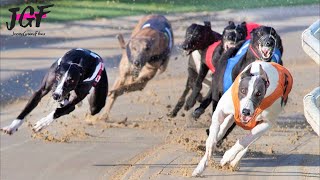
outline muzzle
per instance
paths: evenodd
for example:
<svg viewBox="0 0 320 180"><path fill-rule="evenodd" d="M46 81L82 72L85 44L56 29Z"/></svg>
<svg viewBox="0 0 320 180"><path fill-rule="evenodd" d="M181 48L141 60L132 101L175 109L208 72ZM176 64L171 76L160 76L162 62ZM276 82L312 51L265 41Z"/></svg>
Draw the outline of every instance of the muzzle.
<svg viewBox="0 0 320 180"><path fill-rule="evenodd" d="M277 44L276 38L270 33L269 35L265 35L261 37L260 38L258 41L258 47L263 61L269 61L273 55L274 49L275 48Z"/></svg>
<svg viewBox="0 0 320 180"><path fill-rule="evenodd" d="M238 26L237 25L235 29L227 30L224 31L231 33L229 32L233 32L235 35L236 36L228 35L227 37L223 37L224 41L224 49L226 50L230 48L235 47L238 42L242 40L238 35L237 30Z"/></svg>

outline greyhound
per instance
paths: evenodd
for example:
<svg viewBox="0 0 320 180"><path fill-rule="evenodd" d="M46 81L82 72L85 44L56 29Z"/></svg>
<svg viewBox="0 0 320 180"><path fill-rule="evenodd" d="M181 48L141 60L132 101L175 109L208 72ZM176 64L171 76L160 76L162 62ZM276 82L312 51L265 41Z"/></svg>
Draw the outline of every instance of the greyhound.
<svg viewBox="0 0 320 180"><path fill-rule="evenodd" d="M171 26L168 20L163 15L149 15L142 18L135 27L132 33L129 41L126 44L123 37L120 33L118 37L119 42L122 49L122 56L119 67L120 75L116 80L111 91L109 93L109 100L103 114L99 119L108 119L110 111L117 97L125 93L131 92L144 89L148 82L155 76L157 72L163 73L167 67L174 42L173 34Z"/></svg>
<svg viewBox="0 0 320 180"><path fill-rule="evenodd" d="M106 71L104 67L103 59L96 53L86 49L78 48L69 51L63 56L54 62L43 79L40 87L32 96L26 106L14 121L8 126L1 129L5 133L10 135L17 131L24 121L25 117L36 107L42 98L53 89L52 98L60 103L60 107L56 109L48 115L37 122L33 127L34 131L38 132L39 131L50 124L56 119L71 112L75 109L75 105L82 101L89 93L91 89L93 90L89 100L91 115L98 114L105 104L108 90L108 80Z"/></svg>
<svg viewBox="0 0 320 180"><path fill-rule="evenodd" d="M185 103L186 98L190 90L195 86L195 82L200 73L204 74L203 73L204 69L206 68L204 63L202 63L203 56L204 56L208 46L222 39L222 35L216 32L211 30L211 23L208 21L204 21L204 25L196 24L192 24L187 28L184 41L181 45L181 47L186 53L189 57L188 64L188 76L186 85L184 90L173 110L169 113L169 117L175 117L179 111ZM211 74L209 73L202 83L209 88L211 85ZM202 99L202 94L197 95L197 100L200 102ZM207 96L210 95L211 97L211 91Z"/></svg>
<svg viewBox="0 0 320 180"><path fill-rule="evenodd" d="M192 176L200 176L205 169L217 143L224 135L227 130L234 122L239 126L246 130L250 130L250 133L236 142L235 145L225 152L220 162L221 166L223 166L229 163L233 168L237 168L241 159L246 153L250 145L263 135L271 126L275 122L275 118L279 115L281 111L286 104L290 92L292 87L293 81L292 77L289 71L282 66L276 63L270 63L262 61L256 61L246 67L242 73L236 78L233 84L221 98L212 117L212 122L210 128L210 134L206 141L206 150L205 154L192 174Z"/></svg>

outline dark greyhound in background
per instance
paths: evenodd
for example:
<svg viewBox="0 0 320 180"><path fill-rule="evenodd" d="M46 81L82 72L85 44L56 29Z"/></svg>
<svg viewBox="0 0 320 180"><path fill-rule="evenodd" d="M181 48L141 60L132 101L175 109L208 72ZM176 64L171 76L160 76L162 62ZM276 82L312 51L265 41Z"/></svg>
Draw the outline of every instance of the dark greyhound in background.
<svg viewBox="0 0 320 180"><path fill-rule="evenodd" d="M200 92L202 88L202 83L207 74L210 68L212 74L213 72L214 74L216 64L220 63L219 60L222 54L226 52L229 48L233 48L239 44L241 44L242 40L244 40L246 35L245 33L245 29L240 26L235 25L235 23L231 21L229 21L228 26L224 28L223 35L222 33L222 38L215 42L206 49L202 55L201 61L201 65L199 73L194 84L194 86L192 89L192 93L187 100L185 107L186 111L193 107L196 102L196 98L198 97ZM210 96L209 94L205 100L206 102L202 102L204 103L208 103L209 98L209 104L210 102ZM215 83L214 81L211 83Z"/></svg>
<svg viewBox="0 0 320 180"><path fill-rule="evenodd" d="M56 109L47 116L38 121L33 127L34 131L39 131L61 116L68 114L75 109L75 105L82 101L90 92L91 88L93 90L89 99L90 110L92 115L98 114L105 104L108 90L108 80L106 71L104 67L103 59L97 54L89 50L79 48L77 49L73 49L69 51L62 57L52 64L42 81L40 88L33 94L26 106L14 121L8 126L1 129L5 133L10 135L18 130L24 121L25 117L36 107L42 98L52 90L52 98L60 103L60 107Z"/></svg>
<svg viewBox="0 0 320 180"><path fill-rule="evenodd" d="M174 43L172 28L168 20L163 15L149 15L142 18L135 27L131 35L130 39L126 44L121 34L118 35L118 39L122 50L122 56L119 67L120 76L116 80L109 94L109 101L102 116L99 118L104 119L108 119L110 111L117 97L125 93L131 92L144 89L148 82L155 76L158 71L161 73L166 70Z"/></svg>
<svg viewBox="0 0 320 180"><path fill-rule="evenodd" d="M283 64L281 59L283 51L279 49L283 49L282 44L280 37L272 27L261 26L257 28L252 30L251 35L251 39L246 40L241 44L234 48L230 48L226 53L222 55L219 61L220 63L216 64L217 71L212 75L212 81L216 83L212 85L212 101L213 113L221 97L230 87L232 83L239 73L247 66L251 63L257 60L268 62L273 62L277 63L281 65ZM235 126L234 123L228 130L225 137L230 133ZM208 129L206 133L209 133ZM196 111L199 109L197 107Z"/></svg>
<svg viewBox="0 0 320 180"><path fill-rule="evenodd" d="M229 84L230 86L230 81L234 82L233 81L237 74L247 65L255 60L262 60L267 62L272 61L276 62L282 65L282 61L281 59L283 52L282 42L280 37L272 27L272 31L267 26L258 27L249 31L247 27L248 25L245 21L240 25L239 29L245 29L247 42L247 44L252 37L252 45L244 47L245 55L242 55L240 60L236 61L239 62L234 67L232 71L232 76L230 72L225 76L229 78ZM213 77L215 79L216 85L212 87L216 90L213 94L215 94L217 101L223 90L223 79L225 75L224 73L227 65L228 59L236 55L236 54L243 45L244 41L237 46L237 47L232 49L223 57L221 57L221 60L217 61L217 66L219 70L218 74ZM194 118L199 118L212 101L212 96L208 96L208 99L204 99L201 103L199 107L195 109L195 110L192 114ZM263 57L263 53L262 46L264 49L265 53L267 53L269 57ZM217 102L213 100L213 112ZM217 86L221 88L220 90L217 90ZM278 52L274 55L273 51ZM225 83L226 88L229 86ZM263 47L261 44L265 44ZM276 56L280 57L272 58ZM268 35L267 33L272 33Z"/></svg>
<svg viewBox="0 0 320 180"><path fill-rule="evenodd" d="M199 73L203 74L204 68L201 62L208 46L222 39L222 35L216 32L211 30L211 23L207 21L204 21L204 25L194 24L191 25L187 28L184 41L181 45L181 48L189 55L188 66L188 77L185 89L182 94L174 108L168 115L171 117L175 117L179 111L183 106L185 102L186 97L190 90L194 88L194 85ZM202 81L206 86L211 87L211 77ZM198 101L202 101L202 96L200 93L197 97ZM211 95L211 91L210 93L209 95Z"/></svg>

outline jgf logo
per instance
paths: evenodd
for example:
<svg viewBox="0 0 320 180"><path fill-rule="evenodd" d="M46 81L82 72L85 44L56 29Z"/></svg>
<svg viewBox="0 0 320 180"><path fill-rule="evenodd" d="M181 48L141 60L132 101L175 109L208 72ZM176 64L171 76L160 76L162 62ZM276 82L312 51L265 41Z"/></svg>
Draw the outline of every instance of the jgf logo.
<svg viewBox="0 0 320 180"><path fill-rule="evenodd" d="M25 27L29 26L32 27L32 23L36 18L36 27L40 27L41 20L46 17L46 13L47 14L51 11L44 11L44 9L55 6L53 4L49 5L39 6L36 7L39 9L39 12L35 12L34 8L32 6L28 6L23 10L21 14L16 13L21 9L18 7L14 8L10 8L9 11L12 13L10 27L8 22L6 22L7 28L8 30L12 30L15 26L15 24L16 20L20 20L19 21L20 26L25 28ZM28 22L25 24L23 24L23 20L26 19ZM29 13L26 13L27 10L29 10Z"/></svg>

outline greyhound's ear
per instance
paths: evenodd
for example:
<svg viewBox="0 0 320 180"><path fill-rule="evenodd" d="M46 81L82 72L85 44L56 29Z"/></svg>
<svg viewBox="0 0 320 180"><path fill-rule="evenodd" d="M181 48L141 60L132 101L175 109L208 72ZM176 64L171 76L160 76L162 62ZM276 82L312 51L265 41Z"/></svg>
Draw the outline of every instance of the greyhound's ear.
<svg viewBox="0 0 320 180"><path fill-rule="evenodd" d="M246 22L244 20L241 24L241 26L246 26Z"/></svg>
<svg viewBox="0 0 320 180"><path fill-rule="evenodd" d="M241 79L246 78L244 77L252 76L251 71L251 69L252 65L250 64L246 70L241 74Z"/></svg>
<svg viewBox="0 0 320 180"><path fill-rule="evenodd" d="M235 23L233 21L229 21L228 24L230 25L234 25L235 27Z"/></svg>
<svg viewBox="0 0 320 180"><path fill-rule="evenodd" d="M253 29L250 33L251 37L252 40L252 36L253 38L256 33L258 28Z"/></svg>
<svg viewBox="0 0 320 180"><path fill-rule="evenodd" d="M269 80L267 74L263 69L261 65L259 65L259 74L262 79L266 82L266 85L268 88L269 84Z"/></svg>
<svg viewBox="0 0 320 180"><path fill-rule="evenodd" d="M119 42L121 48L124 49L125 49L125 47L126 45L122 34L119 34L116 36Z"/></svg>
<svg viewBox="0 0 320 180"><path fill-rule="evenodd" d="M204 21L204 25L207 27L210 27L211 29L211 22L209 21Z"/></svg>
<svg viewBox="0 0 320 180"><path fill-rule="evenodd" d="M270 33L273 35L276 35L277 33L275 29L271 27Z"/></svg>

